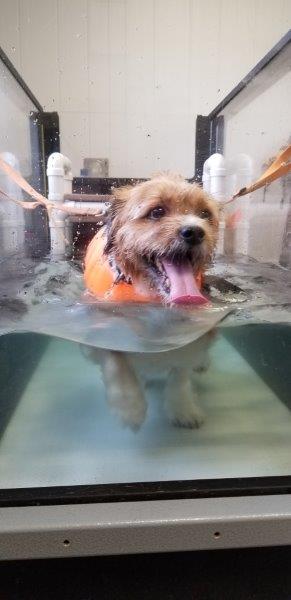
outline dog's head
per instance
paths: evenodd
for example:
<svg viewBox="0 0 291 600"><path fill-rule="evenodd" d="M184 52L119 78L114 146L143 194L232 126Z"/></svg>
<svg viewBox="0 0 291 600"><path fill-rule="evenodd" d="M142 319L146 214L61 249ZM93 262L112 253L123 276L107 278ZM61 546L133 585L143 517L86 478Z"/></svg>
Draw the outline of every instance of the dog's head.
<svg viewBox="0 0 291 600"><path fill-rule="evenodd" d="M218 228L218 210L214 201L210 199L202 189L196 185L187 183L179 176L172 174L160 174L141 184L116 189L109 219L105 252L112 257L123 274L144 287L150 288L151 293L160 295L168 302L179 302L181 298L194 294L195 275L205 269L211 258L216 243Z"/></svg>

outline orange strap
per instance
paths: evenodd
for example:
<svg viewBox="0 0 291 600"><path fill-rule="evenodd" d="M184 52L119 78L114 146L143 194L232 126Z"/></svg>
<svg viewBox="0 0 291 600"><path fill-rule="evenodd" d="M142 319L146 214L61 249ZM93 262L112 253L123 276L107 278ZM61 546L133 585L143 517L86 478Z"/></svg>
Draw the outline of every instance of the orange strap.
<svg viewBox="0 0 291 600"><path fill-rule="evenodd" d="M39 205L45 206L48 211L55 210L75 215L86 216L104 217L104 213L97 208L72 208L65 205L67 204L57 204L48 200L48 199L34 189L22 176L22 175L7 163L0 156L0 169L19 187L35 200L34 202L23 201L11 198L7 193L0 189L0 193L7 199L19 205L25 209L34 209Z"/></svg>
<svg viewBox="0 0 291 600"><path fill-rule="evenodd" d="M269 184L279 178L284 176L291 171L291 144L285 150L280 153L268 168L261 176L258 180L248 187L241 188L232 198L231 201L238 197L248 194L256 190Z"/></svg>

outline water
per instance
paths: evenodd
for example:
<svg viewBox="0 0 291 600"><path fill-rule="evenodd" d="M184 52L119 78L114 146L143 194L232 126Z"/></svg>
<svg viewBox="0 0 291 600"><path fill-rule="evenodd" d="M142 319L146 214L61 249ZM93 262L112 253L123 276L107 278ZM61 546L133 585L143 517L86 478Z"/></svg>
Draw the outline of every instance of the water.
<svg viewBox="0 0 291 600"><path fill-rule="evenodd" d="M287 270L242 258L218 261L208 276L208 290L213 302L212 308L200 311L174 311L157 307L121 307L97 305L84 295L82 272L78 265L67 262L36 261L12 258L1 263L0 412L0 488L149 481L277 475L291 474L291 374L289 368L291 344L290 305L290 274ZM119 351L147 380L146 389L142 388L148 411L139 428L124 425L114 406L109 406L101 370L108 347ZM164 409L164 384L168 368L192 363L196 367L190 379L206 419L198 430L172 426ZM206 335L216 326L217 334Z"/></svg>
<svg viewBox="0 0 291 600"><path fill-rule="evenodd" d="M3 259L0 265L0 334L16 331L30 331L50 334L95 346L125 351L147 352L168 350L193 341L215 325L224 324L226 317L228 326L237 326L242 323L267 322L291 322L291 271L272 264L263 264L246 257L225 258L217 259L206 279L208 295L212 303L211 307L193 310L170 309L159 306L118 305L96 302L84 289L82 269L79 264L67 261L39 261L17 256Z"/></svg>

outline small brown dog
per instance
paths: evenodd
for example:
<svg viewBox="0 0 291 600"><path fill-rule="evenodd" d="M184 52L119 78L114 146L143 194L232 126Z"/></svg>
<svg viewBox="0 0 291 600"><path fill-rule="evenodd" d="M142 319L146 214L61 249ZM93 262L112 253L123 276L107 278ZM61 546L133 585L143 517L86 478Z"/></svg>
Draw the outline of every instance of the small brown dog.
<svg viewBox="0 0 291 600"><path fill-rule="evenodd" d="M160 296L166 304L196 302L200 292L195 279L198 274L205 271L214 251L218 232L218 209L214 201L208 197L200 187L186 182L179 176L172 174L160 174L143 183L115 190L115 196L106 230L107 237L104 251L114 274L115 281L124 281L134 284L140 292L155 297ZM171 421L178 425L191 428L199 426L204 418L196 401L196 394L193 388L192 376L193 370L200 371L205 369L208 358L207 354L211 336L207 334L195 342L177 350L159 353L145 354L123 353L106 350L89 350L89 357L101 365L109 405L125 424L134 429L139 427L145 418L146 410L144 383L158 375L164 377L166 411Z"/></svg>
<svg viewBox="0 0 291 600"><path fill-rule="evenodd" d="M127 281L131 281L142 293L161 296L166 303L194 303L198 292L195 277L203 272L209 263L216 244L218 228L218 210L216 205L199 186L185 182L180 176L172 174L160 174L145 182L135 186L124 187L116 190L107 232L107 241L104 252L109 256L112 265L116 267L120 277Z"/></svg>

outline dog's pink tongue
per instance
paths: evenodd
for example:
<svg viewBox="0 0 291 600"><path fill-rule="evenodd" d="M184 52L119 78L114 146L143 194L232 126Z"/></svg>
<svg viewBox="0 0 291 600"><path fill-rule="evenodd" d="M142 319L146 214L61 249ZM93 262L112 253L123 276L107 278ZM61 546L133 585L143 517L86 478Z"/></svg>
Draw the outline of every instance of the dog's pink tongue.
<svg viewBox="0 0 291 600"><path fill-rule="evenodd" d="M189 304L204 304L209 301L201 294L193 274L193 268L190 263L179 266L167 261L163 261L163 266L170 281L171 288L170 291L170 299L172 303Z"/></svg>

